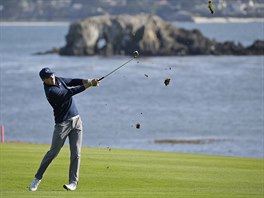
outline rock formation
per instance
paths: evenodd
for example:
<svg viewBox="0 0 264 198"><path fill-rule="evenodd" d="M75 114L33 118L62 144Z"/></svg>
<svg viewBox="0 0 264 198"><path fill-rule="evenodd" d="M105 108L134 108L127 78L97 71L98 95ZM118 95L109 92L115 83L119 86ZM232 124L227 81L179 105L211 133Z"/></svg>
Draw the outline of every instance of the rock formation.
<svg viewBox="0 0 264 198"><path fill-rule="evenodd" d="M69 31L66 37L66 46L62 47L59 52L62 55L74 55L78 56L93 55L105 55L122 54L131 55L133 51L138 50L141 55L147 56L180 55L260 55L264 54L263 49L264 41L257 41L249 47L244 47L241 43L228 42L220 43L205 37L200 31L195 29L191 31L176 27L171 24L164 21L159 16L147 15L139 15L135 16L127 15L112 16L106 15L102 16L91 17L81 21L75 22L70 25Z"/></svg>

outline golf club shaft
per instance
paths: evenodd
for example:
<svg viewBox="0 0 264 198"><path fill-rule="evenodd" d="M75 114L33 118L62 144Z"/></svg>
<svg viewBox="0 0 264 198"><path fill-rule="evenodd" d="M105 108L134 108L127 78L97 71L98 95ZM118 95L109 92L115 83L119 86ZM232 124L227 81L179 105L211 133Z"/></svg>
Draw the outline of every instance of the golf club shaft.
<svg viewBox="0 0 264 198"><path fill-rule="evenodd" d="M137 57L134 57L124 63L120 66L112 71L106 75L102 77L99 79L97 80L100 81L113 73L125 65Z"/></svg>

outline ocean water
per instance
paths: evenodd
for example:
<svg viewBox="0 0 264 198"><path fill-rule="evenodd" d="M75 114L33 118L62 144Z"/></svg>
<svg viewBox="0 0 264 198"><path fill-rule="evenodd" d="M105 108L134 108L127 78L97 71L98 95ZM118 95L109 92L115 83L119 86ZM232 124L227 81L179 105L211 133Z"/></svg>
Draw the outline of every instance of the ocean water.
<svg viewBox="0 0 264 198"><path fill-rule="evenodd" d="M264 62L264 56L188 56L184 57L140 57L103 80L99 87L89 89L75 96L76 103L84 124L83 146L89 146L176 152L243 157L264 158L264 96L263 92ZM38 56L33 53L65 45L65 36L68 30L69 24L65 23L51 24L43 23L30 25L8 24L0 24L0 124L5 126L5 141L18 141L50 144L54 125L52 109L46 100L42 83L39 78L38 73L41 68L47 66L52 68L57 76L85 78L100 78L131 58L124 56L102 57L98 56L88 57L65 57L54 54ZM213 24L175 23L175 25L189 29L198 28L207 36L220 41L231 40L247 45L251 44L255 39L263 39L263 23ZM163 82L167 78L171 78L170 84L166 87ZM165 140L173 143L156 143L161 140ZM136 123L140 123L140 130L135 127Z"/></svg>

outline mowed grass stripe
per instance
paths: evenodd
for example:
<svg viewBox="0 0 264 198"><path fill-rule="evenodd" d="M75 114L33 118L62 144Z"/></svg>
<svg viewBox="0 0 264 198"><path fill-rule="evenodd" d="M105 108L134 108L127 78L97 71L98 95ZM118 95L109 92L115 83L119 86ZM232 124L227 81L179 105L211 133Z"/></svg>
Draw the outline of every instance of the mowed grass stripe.
<svg viewBox="0 0 264 198"><path fill-rule="evenodd" d="M62 187L63 184L68 182L69 156L69 146L64 146L59 155L52 163L45 174L37 192L29 192L27 187L31 182L44 154L48 151L50 145L41 145L18 143L7 143L0 146L1 151L0 162L0 197L99 197L140 197L144 198L163 197L204 197L264 197L264 159L239 158L186 154L113 149L101 148L82 148L80 179L77 191L72 192L65 191Z"/></svg>

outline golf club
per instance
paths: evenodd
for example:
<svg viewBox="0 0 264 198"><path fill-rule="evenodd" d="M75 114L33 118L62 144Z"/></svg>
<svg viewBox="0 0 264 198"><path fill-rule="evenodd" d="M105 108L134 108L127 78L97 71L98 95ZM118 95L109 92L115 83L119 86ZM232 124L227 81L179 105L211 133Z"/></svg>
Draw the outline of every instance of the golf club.
<svg viewBox="0 0 264 198"><path fill-rule="evenodd" d="M112 71L106 75L102 77L99 79L97 80L100 81L113 73L128 63L139 56L139 52L138 51L134 51L133 54L133 58L132 58L121 65L117 68Z"/></svg>

